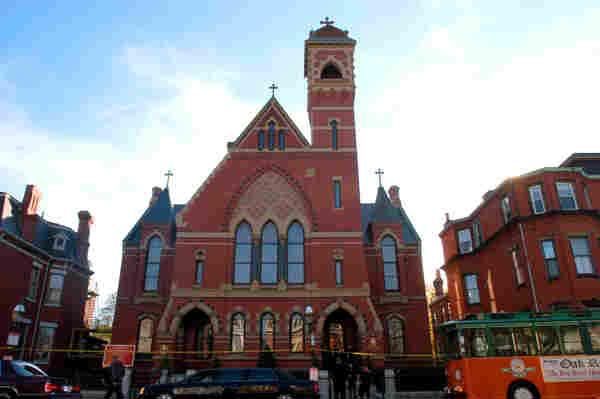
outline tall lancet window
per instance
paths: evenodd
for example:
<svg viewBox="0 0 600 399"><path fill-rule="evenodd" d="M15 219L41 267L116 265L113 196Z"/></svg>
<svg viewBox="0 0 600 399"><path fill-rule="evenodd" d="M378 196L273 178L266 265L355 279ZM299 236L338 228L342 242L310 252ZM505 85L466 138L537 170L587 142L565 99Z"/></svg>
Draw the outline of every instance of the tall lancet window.
<svg viewBox="0 0 600 399"><path fill-rule="evenodd" d="M261 240L261 262L260 279L261 283L270 284L275 284L277 280L278 251L279 243L277 230L275 226L272 222L268 222L263 228Z"/></svg>
<svg viewBox="0 0 600 399"><path fill-rule="evenodd" d="M397 261L396 246L395 239L388 235L381 240L381 250L384 266L384 282L385 290L398 290L399 286L397 266Z"/></svg>
<svg viewBox="0 0 600 399"><path fill-rule="evenodd" d="M157 291L160 271L160 258L163 244L161 238L156 235L149 240L146 261L144 284L144 291Z"/></svg>
<svg viewBox="0 0 600 399"><path fill-rule="evenodd" d="M234 274L234 283L241 284L246 284L250 283L251 274L252 252L252 233L249 223L243 222L238 227L236 231L235 253Z"/></svg>
<svg viewBox="0 0 600 399"><path fill-rule="evenodd" d="M302 227L298 222L294 222L289 226L287 237L287 281L291 284L300 284L304 283L304 232Z"/></svg>
<svg viewBox="0 0 600 399"><path fill-rule="evenodd" d="M337 150L338 148L338 123L335 119L330 122L331 132L331 145L333 150Z"/></svg>
<svg viewBox="0 0 600 399"><path fill-rule="evenodd" d="M265 146L265 134L263 130L260 130L258 133L258 145L257 143L258 150L264 150Z"/></svg>
<svg viewBox="0 0 600 399"><path fill-rule="evenodd" d="M285 132L284 130L280 130L278 134L278 148L280 151L284 151L285 149L286 144L285 141Z"/></svg>
<svg viewBox="0 0 600 399"><path fill-rule="evenodd" d="M268 123L268 150L273 151L275 147L275 123L272 121Z"/></svg>

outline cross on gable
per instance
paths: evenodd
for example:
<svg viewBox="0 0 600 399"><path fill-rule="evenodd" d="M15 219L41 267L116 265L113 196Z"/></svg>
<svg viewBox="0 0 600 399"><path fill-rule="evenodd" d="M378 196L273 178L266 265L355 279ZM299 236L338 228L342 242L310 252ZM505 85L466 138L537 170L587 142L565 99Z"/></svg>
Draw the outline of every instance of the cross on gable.
<svg viewBox="0 0 600 399"><path fill-rule="evenodd" d="M325 19L320 21L320 24L323 25L327 26L335 24L333 23L335 22L328 17L325 17Z"/></svg>
<svg viewBox="0 0 600 399"><path fill-rule="evenodd" d="M272 93L273 98L275 94L275 90L279 89L278 88L278 86L273 82L271 86L269 86L269 88L272 92Z"/></svg>

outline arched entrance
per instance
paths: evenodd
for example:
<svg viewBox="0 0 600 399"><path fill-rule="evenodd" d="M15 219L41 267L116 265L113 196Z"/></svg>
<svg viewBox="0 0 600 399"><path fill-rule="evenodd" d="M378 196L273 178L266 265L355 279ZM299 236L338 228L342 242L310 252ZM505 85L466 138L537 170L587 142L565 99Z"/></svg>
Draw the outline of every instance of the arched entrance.
<svg viewBox="0 0 600 399"><path fill-rule="evenodd" d="M191 310L183 316L177 330L176 339L176 351L181 354L177 355L177 358L183 360L186 369L195 369L202 366L199 361L208 359L212 357L214 338L214 334L213 327L208 316L201 310L197 308Z"/></svg>
<svg viewBox="0 0 600 399"><path fill-rule="evenodd" d="M356 321L352 315L342 308L338 308L330 314L325 320L322 333L323 367L328 368L333 366L335 356L342 356L347 359L351 358L347 353L360 351L359 345L360 341L358 331L358 326Z"/></svg>

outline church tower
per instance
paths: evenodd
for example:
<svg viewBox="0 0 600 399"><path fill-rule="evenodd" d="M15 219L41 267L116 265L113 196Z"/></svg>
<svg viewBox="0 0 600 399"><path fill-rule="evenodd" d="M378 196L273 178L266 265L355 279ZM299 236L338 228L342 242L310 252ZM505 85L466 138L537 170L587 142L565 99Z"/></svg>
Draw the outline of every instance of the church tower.
<svg viewBox="0 0 600 399"><path fill-rule="evenodd" d="M354 52L356 41L348 36L348 32L335 27L329 18L325 18L320 29L310 32L309 38L305 42L305 77L308 83L308 106L309 120L311 127L311 141L314 148L330 149L334 151L356 149L354 107L355 88L354 79Z"/></svg>

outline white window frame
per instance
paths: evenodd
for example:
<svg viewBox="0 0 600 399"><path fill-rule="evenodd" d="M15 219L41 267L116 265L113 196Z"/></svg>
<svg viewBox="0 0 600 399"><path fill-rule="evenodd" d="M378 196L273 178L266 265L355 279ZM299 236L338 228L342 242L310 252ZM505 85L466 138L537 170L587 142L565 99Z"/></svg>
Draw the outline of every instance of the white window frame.
<svg viewBox="0 0 600 399"><path fill-rule="evenodd" d="M546 212L545 198L544 197L542 186L541 184L537 184L530 186L528 189L533 213L537 215L542 214ZM536 208L536 203L535 194L536 190L539 195L542 207L541 211Z"/></svg>
<svg viewBox="0 0 600 399"><path fill-rule="evenodd" d="M335 259L334 261L336 286L343 286L344 282L343 275L343 260L341 259Z"/></svg>
<svg viewBox="0 0 600 399"><path fill-rule="evenodd" d="M51 270L50 274L50 278L48 280L48 287L46 292L46 296L44 299L44 304L47 306L61 306L64 292L64 286L66 273L63 271L55 270ZM53 276L58 276L62 277L62 282L60 290L60 294L57 301L50 301L50 297L51 289L55 289L50 287L52 280Z"/></svg>
<svg viewBox="0 0 600 399"><path fill-rule="evenodd" d="M65 249L67 240L68 240L67 236L63 233L59 233L54 236L53 241L53 250L62 251L66 250ZM60 242L58 241L61 240Z"/></svg>
<svg viewBox="0 0 600 399"><path fill-rule="evenodd" d="M41 274L41 265L36 262L34 262L32 266L32 270L28 289L28 293L26 299L34 301L36 300L39 290L39 286ZM32 290L34 284L35 280L35 290L33 293Z"/></svg>
<svg viewBox="0 0 600 399"><path fill-rule="evenodd" d="M474 247L473 244L473 240L472 233L470 228L465 228L458 230L457 234L458 236L459 248L459 252L462 254L470 253L472 252ZM462 244L468 244L468 248L464 248ZM462 233L466 233L467 236L466 236Z"/></svg>
<svg viewBox="0 0 600 399"><path fill-rule="evenodd" d="M464 291L465 295L465 302L469 305L481 304L481 299L480 292L478 284L478 275L474 273L463 274ZM477 301L471 300L470 292L477 292ZM469 287L469 277L472 277L474 280L475 286L472 288Z"/></svg>
<svg viewBox="0 0 600 399"><path fill-rule="evenodd" d="M562 181L564 182L556 182L556 187L557 195L559 202L559 206L561 210L571 211L578 210L579 208L574 188L572 182L566 182ZM574 204L574 208L572 209L565 209L563 208L561 203L560 186L567 187L569 188L569 191L572 198Z"/></svg>
<svg viewBox="0 0 600 399"><path fill-rule="evenodd" d="M39 347L39 340L42 335L41 332L43 330L50 330L52 331L47 348L47 350L36 350L34 353L33 363L45 365L50 364L51 352L54 344L54 340L56 335L56 331L58 326L56 323L40 322L40 327L39 325L36 347Z"/></svg>
<svg viewBox="0 0 600 399"><path fill-rule="evenodd" d="M592 255L592 249L588 237L582 236L574 236L569 238L569 244L571 249L571 253L573 257L573 261L576 267L576 272L578 276L587 276L596 274L595 266L593 262ZM576 254L573 247L573 240L583 240L586 244L587 249L587 253L582 255L583 254ZM587 258L589 262L590 271L581 272L578 269L577 258Z"/></svg>

